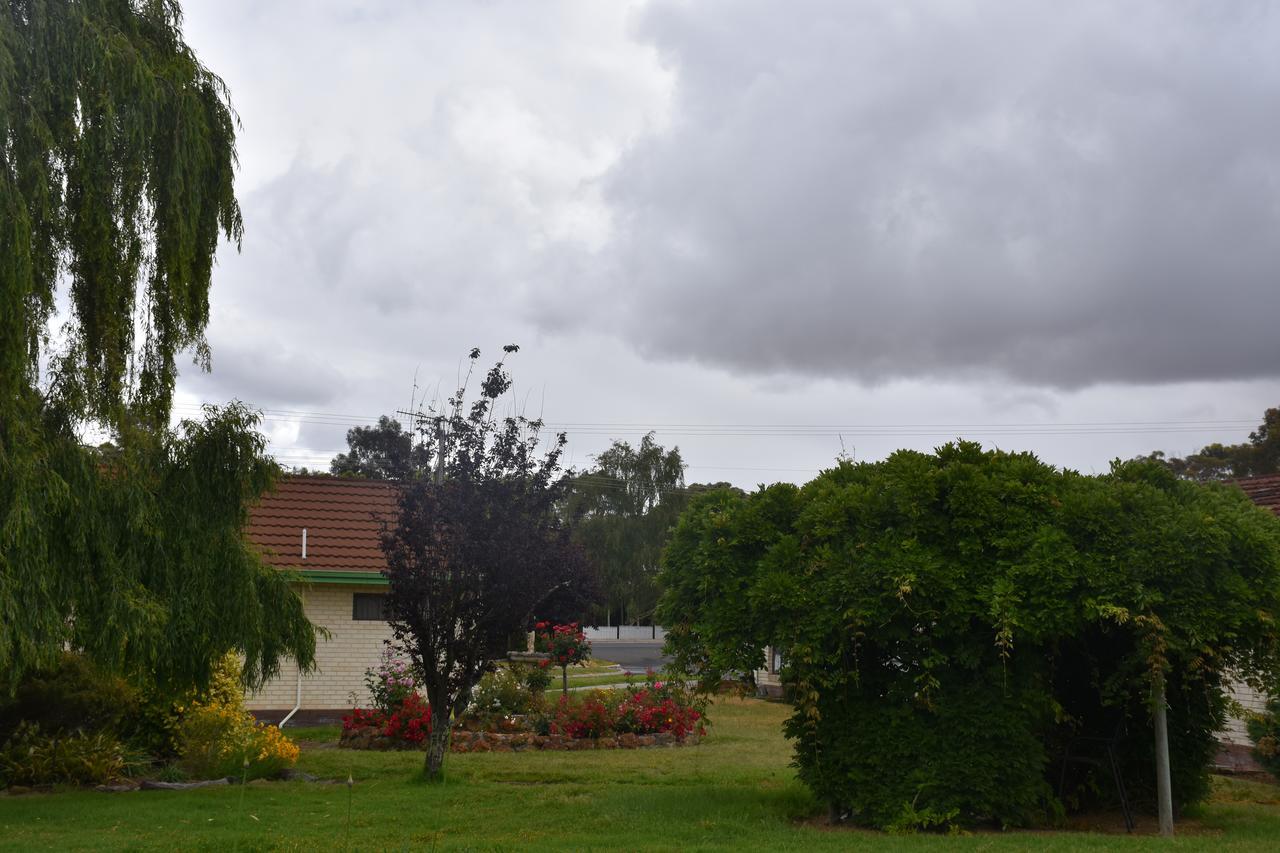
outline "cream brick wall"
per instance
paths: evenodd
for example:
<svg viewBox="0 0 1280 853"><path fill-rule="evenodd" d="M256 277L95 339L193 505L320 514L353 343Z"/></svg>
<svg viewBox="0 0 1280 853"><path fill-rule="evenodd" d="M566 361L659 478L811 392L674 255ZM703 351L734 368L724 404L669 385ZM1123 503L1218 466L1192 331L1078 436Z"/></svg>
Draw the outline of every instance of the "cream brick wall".
<svg viewBox="0 0 1280 853"><path fill-rule="evenodd" d="M367 706L369 698L364 683L365 671L379 661L384 640L391 639L390 627L382 621L353 621L352 616L353 593L386 593L386 586L328 585L315 584L301 589L305 611L310 621L331 631L330 639L317 641L317 669L302 678L302 710L346 710L352 707L351 693L355 693L357 704ZM286 664L280 677L266 684L261 691L246 698L249 710L287 710L294 707L297 687L297 668Z"/></svg>

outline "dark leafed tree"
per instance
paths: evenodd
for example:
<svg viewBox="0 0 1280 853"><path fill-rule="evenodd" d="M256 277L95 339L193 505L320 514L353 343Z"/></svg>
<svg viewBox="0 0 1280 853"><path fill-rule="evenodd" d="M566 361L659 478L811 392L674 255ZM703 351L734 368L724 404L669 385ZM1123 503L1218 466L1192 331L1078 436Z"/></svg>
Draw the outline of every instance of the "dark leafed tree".
<svg viewBox="0 0 1280 853"><path fill-rule="evenodd" d="M441 779L451 719L465 709L475 683L507 649L510 636L531 627L540 604L573 595L590 596L594 588L593 570L584 552L572 541L563 510L568 484L558 465L566 438L561 433L544 453L539 450L540 421L517 415L499 417L495 409L512 384L501 360L485 376L474 403L465 404L466 380L449 401L445 411L422 422L423 452L436 466L407 482L401 493L398 521L383 534L389 585L389 619L397 645L417 670L431 707L432 728L425 765L427 779ZM473 368L480 350L471 351Z"/></svg>
<svg viewBox="0 0 1280 853"><path fill-rule="evenodd" d="M205 420L168 429L177 358L184 350L208 367L205 338L212 267L219 240L241 238L241 215L233 190L236 121L223 82L199 62L182 37L180 8L167 0L15 0L0 7L0 689L12 686L28 669L50 662L68 645L107 665L182 683L205 680L212 660L231 648L244 653L250 682L272 673L286 652L307 665L314 653L314 636L285 580L263 567L239 537L247 506L269 483L275 467L265 459L254 416L241 406L207 412ZM88 430L110 439L111 452L86 449L80 439ZM50 332L59 305L58 336Z"/></svg>
<svg viewBox="0 0 1280 853"><path fill-rule="evenodd" d="M1184 457L1168 457L1161 451L1156 451L1146 458L1164 465L1182 478L1205 482L1280 473L1280 408L1268 408L1264 414L1263 423L1250 434L1247 442L1229 445L1214 443L1206 446L1198 452Z"/></svg>
<svg viewBox="0 0 1280 853"><path fill-rule="evenodd" d="M655 580L661 554L673 526L688 500L684 488L684 467L678 447L667 450L658 444L650 432L636 448L624 441L617 441L595 458L595 467L574 479L572 509L581 519L576 525L575 535L601 569L608 611L622 622L650 618L658 596Z"/></svg>
<svg viewBox="0 0 1280 853"><path fill-rule="evenodd" d="M416 470L422 469L426 463L424 448L415 445L412 432L404 429L398 421L383 414L376 425L352 428L347 433L348 453L338 453L331 462L330 471L335 475L387 480L404 480Z"/></svg>

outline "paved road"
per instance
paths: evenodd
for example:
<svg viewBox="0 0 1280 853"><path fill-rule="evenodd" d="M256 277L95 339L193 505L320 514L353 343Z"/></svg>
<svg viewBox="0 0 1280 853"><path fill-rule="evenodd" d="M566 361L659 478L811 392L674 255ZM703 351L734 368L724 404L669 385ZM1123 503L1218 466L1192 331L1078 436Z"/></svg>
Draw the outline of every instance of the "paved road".
<svg viewBox="0 0 1280 853"><path fill-rule="evenodd" d="M650 668L658 671L669 660L661 654L662 641L627 641L593 640L591 644L593 657L618 663L624 668L640 673Z"/></svg>

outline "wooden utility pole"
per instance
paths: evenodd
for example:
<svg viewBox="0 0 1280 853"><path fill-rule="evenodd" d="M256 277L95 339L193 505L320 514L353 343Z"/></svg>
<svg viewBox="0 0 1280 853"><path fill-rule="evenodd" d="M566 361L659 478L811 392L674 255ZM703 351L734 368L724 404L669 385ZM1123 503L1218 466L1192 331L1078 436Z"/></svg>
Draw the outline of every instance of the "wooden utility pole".
<svg viewBox="0 0 1280 853"><path fill-rule="evenodd" d="M1174 833L1171 788L1170 758L1167 725L1165 686L1163 672L1158 672L1152 689L1153 715L1155 734L1155 748L1159 829L1161 836L1172 837Z"/></svg>

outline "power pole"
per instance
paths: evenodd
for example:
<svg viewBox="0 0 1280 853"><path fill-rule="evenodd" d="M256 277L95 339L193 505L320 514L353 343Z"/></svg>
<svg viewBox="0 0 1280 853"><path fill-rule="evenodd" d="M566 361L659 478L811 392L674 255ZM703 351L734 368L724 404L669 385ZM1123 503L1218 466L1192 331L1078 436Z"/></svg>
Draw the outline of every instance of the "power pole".
<svg viewBox="0 0 1280 853"><path fill-rule="evenodd" d="M1159 830L1161 836L1172 837L1174 833L1171 790L1171 779L1166 707L1165 684L1163 672L1157 672L1152 692L1155 741Z"/></svg>
<svg viewBox="0 0 1280 853"><path fill-rule="evenodd" d="M437 486L443 484L444 478L445 442L445 430L442 416L436 416L437 463L435 473L435 482Z"/></svg>

